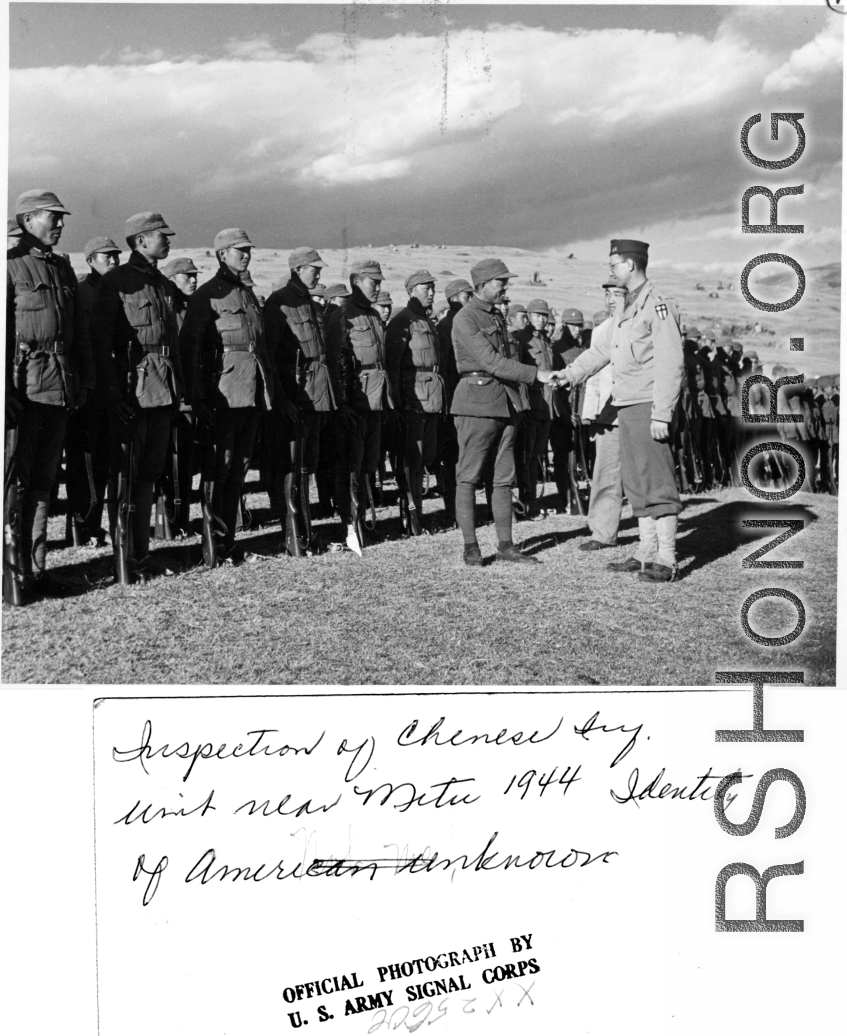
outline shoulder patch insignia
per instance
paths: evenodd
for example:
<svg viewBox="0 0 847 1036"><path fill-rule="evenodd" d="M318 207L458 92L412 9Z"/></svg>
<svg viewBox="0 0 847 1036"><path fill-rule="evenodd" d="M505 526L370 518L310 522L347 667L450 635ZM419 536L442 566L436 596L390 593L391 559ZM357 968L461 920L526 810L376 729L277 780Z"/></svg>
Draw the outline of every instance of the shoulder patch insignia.
<svg viewBox="0 0 847 1036"><path fill-rule="evenodd" d="M657 313L662 320L666 319L668 315L668 306L664 303L658 303L655 308Z"/></svg>

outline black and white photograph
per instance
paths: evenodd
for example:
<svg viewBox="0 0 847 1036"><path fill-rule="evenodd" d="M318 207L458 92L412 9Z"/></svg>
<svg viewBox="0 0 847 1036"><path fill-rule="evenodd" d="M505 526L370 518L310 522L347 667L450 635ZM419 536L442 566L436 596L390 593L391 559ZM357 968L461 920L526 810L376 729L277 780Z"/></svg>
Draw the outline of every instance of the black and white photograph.
<svg viewBox="0 0 847 1036"><path fill-rule="evenodd" d="M451 1036L844 1036L847 958L842 742L847 716L837 633L844 144L844 0L749 4L467 4L427 3L8 3L7 231L3 591L0 617L7 955L8 1031L86 1036L280 1036L300 1029L340 1036L436 1031Z"/></svg>
<svg viewBox="0 0 847 1036"><path fill-rule="evenodd" d="M8 683L231 685L689 685L713 681L716 668L756 668L763 659L805 669L807 684L834 684L838 468L843 22L825 3L795 7L627 6L60 4L11 4L3 668Z"/></svg>

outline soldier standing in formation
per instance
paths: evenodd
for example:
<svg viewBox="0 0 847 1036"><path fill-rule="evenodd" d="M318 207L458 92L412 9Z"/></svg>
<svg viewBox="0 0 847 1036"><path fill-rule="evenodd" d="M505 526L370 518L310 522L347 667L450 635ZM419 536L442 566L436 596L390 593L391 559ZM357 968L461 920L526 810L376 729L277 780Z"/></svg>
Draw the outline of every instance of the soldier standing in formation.
<svg viewBox="0 0 847 1036"><path fill-rule="evenodd" d="M348 545L355 550L365 544L363 517L367 506L366 478L378 471L381 454L381 435L384 416L396 407L385 367L384 326L373 305L379 295L383 276L380 264L372 260L360 260L353 263L350 276L351 292L346 296L340 296L339 305L331 315L327 328L328 363L343 429L337 433L336 501Z"/></svg>
<svg viewBox="0 0 847 1036"><path fill-rule="evenodd" d="M211 507L219 523L221 559L237 560L242 554L234 555L236 526L242 489L251 460L260 412L270 412L274 398L274 368L268 353L262 314L253 293L241 280L249 265L253 246L242 228L228 228L215 235L214 250L220 266L212 278L199 287L189 301L179 341L186 375L186 400L201 421L213 423L213 462L207 456L204 477L214 479Z"/></svg>
<svg viewBox="0 0 847 1036"><path fill-rule="evenodd" d="M393 396L406 429L397 451L403 474L402 481L406 497L404 511L407 530L410 535L420 535L422 531L424 469L433 467L437 451L439 421L445 402L444 382L441 373L440 343L436 330L428 314L432 307L435 294L435 279L427 270L418 270L406 279L405 285L409 298L408 305L392 318L386 332L386 361ZM401 508L404 494L401 489Z"/></svg>
<svg viewBox="0 0 847 1036"><path fill-rule="evenodd" d="M281 461L277 482L284 479L286 506L292 507L292 481L304 475L300 489L303 507L308 508L309 478L317 472L322 442L331 416L337 407L327 361L327 353L322 314L311 295L326 265L316 250L307 246L293 250L289 257L290 278L286 285L271 294L265 308L269 344L279 378L285 387L285 395L294 402L298 413L288 415L300 422L296 434L289 439L296 447L293 452L284 448L285 429L280 429L277 444L277 457ZM296 545L286 536L288 553L297 554ZM283 517L283 531L287 527Z"/></svg>
<svg viewBox="0 0 847 1036"><path fill-rule="evenodd" d="M167 258L173 233L159 213L145 211L126 220L125 237L131 252L128 262L102 275L93 304L90 328L96 375L95 406L109 411L111 454L108 495L111 541L116 544L117 494L122 444L130 444L133 461L132 496L130 501L132 554L129 569L140 576L165 570L149 557L150 523L155 485L162 472L167 451L171 418L183 395L183 382L178 343L173 284L156 268L159 261Z"/></svg>
<svg viewBox="0 0 847 1036"><path fill-rule="evenodd" d="M109 467L110 445L108 413L96 409L93 398L89 398L84 406L69 416L65 442L65 469L67 500L66 542L77 546L86 544L93 536L99 546L105 544L106 530L101 527ZM89 328L91 313L101 276L119 265L121 250L111 238L101 235L88 241L83 252L90 272L79 280L80 303L85 324Z"/></svg>
<svg viewBox="0 0 847 1036"><path fill-rule="evenodd" d="M16 574L27 591L45 592L52 586L46 571L47 527L51 492L57 476L69 413L83 406L95 383L87 328L82 309L78 282L67 256L54 250L60 239L68 211L52 192L38 189L23 193L17 200L14 212L22 233L7 258L6 423L17 427L16 468L21 518L21 572Z"/></svg>
<svg viewBox="0 0 847 1036"><path fill-rule="evenodd" d="M436 327L439 340L445 393L445 406L438 432L438 455L446 526L450 528L456 528L456 466L458 459L458 442L455 424L450 414L453 395L458 383L458 375L452 337L453 324L456 316L473 296L473 287L467 280L459 278L448 282L443 291L449 308Z"/></svg>

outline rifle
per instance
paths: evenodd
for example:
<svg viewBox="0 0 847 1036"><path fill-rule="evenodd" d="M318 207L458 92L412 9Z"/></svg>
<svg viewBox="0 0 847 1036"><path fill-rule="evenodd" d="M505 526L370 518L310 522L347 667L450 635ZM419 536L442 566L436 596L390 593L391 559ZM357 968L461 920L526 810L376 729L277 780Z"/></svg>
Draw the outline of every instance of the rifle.
<svg viewBox="0 0 847 1036"><path fill-rule="evenodd" d="M204 429L204 454L201 499L203 530L203 542L202 546L204 563L210 568L218 567L220 560L217 538L218 534L226 535L226 527L221 519L215 515L212 504L215 482L216 456L215 432L213 422L208 422Z"/></svg>
<svg viewBox="0 0 847 1036"><path fill-rule="evenodd" d="M285 545L287 553L294 557L302 557L304 553L304 544L300 529L300 493L298 476L301 435L300 430L302 422L297 422L294 438L288 444L290 459L290 469L284 477L285 523Z"/></svg>
<svg viewBox="0 0 847 1036"><path fill-rule="evenodd" d="M572 450L569 457L568 473L572 494L576 503L579 516L586 516L588 509L588 497L590 497L590 482L585 455L584 444L582 432L582 424L574 425L574 437L578 449ZM584 489L580 490L580 482L584 482L588 488L588 492Z"/></svg>
<svg viewBox="0 0 847 1036"><path fill-rule="evenodd" d="M71 507L71 492L68 490L68 510L66 526L66 543L75 547L83 546L86 538L85 531L87 523L94 511L97 504L97 492L94 476L92 455L87 428L83 425L81 437L83 441L83 455L89 491L89 506L84 516ZM70 461L66 445L66 482L70 484ZM82 414L77 414L76 420L82 423L86 420Z"/></svg>
<svg viewBox="0 0 847 1036"><path fill-rule="evenodd" d="M365 525L368 530L374 530L377 522L373 491L371 484L370 476L366 474L366 485L371 517L369 522L367 518L365 520Z"/></svg>
<svg viewBox="0 0 847 1036"><path fill-rule="evenodd" d="M3 603L15 606L22 606L22 580L21 537L21 515L17 476L17 457L18 429L16 425L6 431L5 442L4 505L3 588Z"/></svg>
<svg viewBox="0 0 847 1036"><path fill-rule="evenodd" d="M121 585L129 585L131 581L130 562L133 554L132 533L132 515L135 509L133 498L134 480L133 417L130 417L123 430L121 446L121 465L118 473L117 506L115 545L117 579ZM132 361L132 341L127 346L127 402L131 406L134 393L134 367Z"/></svg>
<svg viewBox="0 0 847 1036"><path fill-rule="evenodd" d="M312 531L310 501L310 477L305 458L305 431L302 422L298 425L297 440L297 457L300 482L299 491L304 537L304 548L308 549L312 541Z"/></svg>
<svg viewBox="0 0 847 1036"><path fill-rule="evenodd" d="M156 538L169 541L174 539L174 527L178 525L181 503L179 481L179 463L178 430L176 422L171 427L172 476L173 480L173 511L168 510L168 493L166 484L164 479L159 481L156 505L155 530Z"/></svg>

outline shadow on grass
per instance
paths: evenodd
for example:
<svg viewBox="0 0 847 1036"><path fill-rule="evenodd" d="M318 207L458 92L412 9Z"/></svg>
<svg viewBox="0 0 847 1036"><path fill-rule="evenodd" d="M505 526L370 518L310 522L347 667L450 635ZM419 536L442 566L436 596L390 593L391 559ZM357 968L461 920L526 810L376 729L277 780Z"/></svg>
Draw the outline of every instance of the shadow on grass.
<svg viewBox="0 0 847 1036"><path fill-rule="evenodd" d="M742 528L742 520L783 519L802 520L808 525L816 521L819 517L805 505L781 505L782 509L777 513L756 502L730 501L708 511L701 512L686 519L684 512L680 522L677 543L677 559L684 576L733 553L746 544L751 551L785 531L783 527L765 528ZM782 549L778 547L776 557L767 557L763 560L786 560L794 556L786 543ZM709 503L705 500L697 502Z"/></svg>

